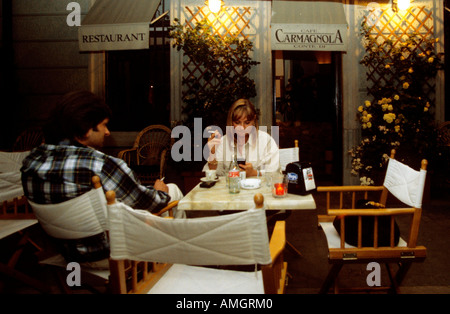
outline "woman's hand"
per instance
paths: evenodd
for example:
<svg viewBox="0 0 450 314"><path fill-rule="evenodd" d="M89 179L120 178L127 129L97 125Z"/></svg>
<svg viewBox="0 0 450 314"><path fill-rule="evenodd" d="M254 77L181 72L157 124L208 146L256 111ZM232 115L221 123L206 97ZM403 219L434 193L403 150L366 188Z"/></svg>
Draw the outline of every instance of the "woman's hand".
<svg viewBox="0 0 450 314"><path fill-rule="evenodd" d="M211 156L212 155L214 155L216 146L220 144L220 141L221 137L220 133L216 130L213 134L212 133L209 139L208 137L208 142L207 144L209 148Z"/></svg>
<svg viewBox="0 0 450 314"><path fill-rule="evenodd" d="M253 168L252 163L247 163L247 162L243 165L241 164L239 165L242 170L245 170L246 174L246 177L257 176L257 170Z"/></svg>

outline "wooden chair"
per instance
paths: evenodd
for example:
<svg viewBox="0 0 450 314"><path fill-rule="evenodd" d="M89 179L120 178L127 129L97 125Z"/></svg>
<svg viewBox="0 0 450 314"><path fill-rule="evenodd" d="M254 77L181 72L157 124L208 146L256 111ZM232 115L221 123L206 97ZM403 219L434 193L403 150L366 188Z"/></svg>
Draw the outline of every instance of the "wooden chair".
<svg viewBox="0 0 450 314"><path fill-rule="evenodd" d="M14 219L19 216L22 219L35 219L34 215L28 205L28 203L24 195L22 186L20 168L21 168L23 159L29 154L29 151L25 151L21 152L0 152L0 192L1 210L0 214L3 219Z"/></svg>
<svg viewBox="0 0 450 314"><path fill-rule="evenodd" d="M22 186L20 170L23 158L30 152L0 152L0 239L4 239L15 234L19 236L15 242L15 248L8 257L6 263L0 262L0 273L1 273L20 281L43 292L48 292L48 288L43 283L21 271L16 267L21 256L24 251L27 244L31 244L38 253L43 249L30 237L29 228L38 223L24 195ZM3 254L7 252L2 250Z"/></svg>
<svg viewBox="0 0 450 314"><path fill-rule="evenodd" d="M398 288L413 262L422 262L426 256L426 247L417 245L417 241L422 209L421 205L425 181L427 161L423 159L420 171L416 171L393 159L396 153L393 149L383 186L326 186L318 187L316 191L326 193L326 201L327 215L319 216L319 223L327 238L329 262L332 266L321 288L320 293L327 293L332 285L335 284L335 292L338 292L337 277L342 267L347 264L357 263L366 265L371 262L386 263L388 272L391 282L391 286L386 288L390 291L398 292ZM410 215L412 218L409 224L409 233L406 239L400 238L397 245L394 240L396 227L395 218L401 215ZM351 245L346 242L346 236L350 239L350 230L345 228L351 217L357 217L357 241L356 245ZM403 203L412 207L392 208L385 204L390 193ZM364 228L373 229L373 245L363 246L363 240ZM355 207L359 199L377 201L372 203L375 209L359 209ZM388 244L380 245L383 227L381 221L384 217L390 217L384 231L387 232ZM397 263L399 267L395 275L395 277L388 263ZM339 234L333 224L335 217L340 217ZM363 223L365 217L373 217L370 223ZM373 287L380 290L387 287ZM407 181L411 186L404 185ZM377 193L380 198L374 198ZM406 180L403 175L409 177ZM413 194L407 196L408 192Z"/></svg>
<svg viewBox="0 0 450 314"><path fill-rule="evenodd" d="M290 163L299 161L299 151L298 140L294 140L294 147L286 148L281 148L279 149L280 161L280 166L282 171L285 171L287 165Z"/></svg>
<svg viewBox="0 0 450 314"><path fill-rule="evenodd" d="M285 172L286 167L289 163L296 162L300 161L299 150L299 145L298 140L294 140L294 147L284 148L279 148L280 167L282 172ZM275 211L266 211L267 217L267 221L269 225L272 225L274 221L283 220L287 220L292 213L292 210L281 210ZM296 248L293 244L286 239L286 243L288 248L294 253L299 256L302 256L300 250Z"/></svg>
<svg viewBox="0 0 450 314"><path fill-rule="evenodd" d="M35 215L44 231L48 234L52 242L57 243L62 240L71 240L85 238L103 234L109 242L108 229L109 231L107 216L106 200L99 176L93 176L92 180L93 186L92 190L73 199L57 204L39 204L29 201ZM81 271L92 280L82 280L82 286L94 292L103 292L109 290L109 278L110 272L108 268L108 261L105 268L98 268L81 264ZM57 275L62 287L65 292L70 293L72 289L68 289L65 278L68 261L64 258L63 254L55 254L39 262L42 264L56 266ZM177 205L178 201L173 201L160 211L158 216L167 211L171 213L172 208ZM106 253L105 259L109 257L109 252ZM65 273L61 277L60 269ZM102 287L102 290L95 289L95 287ZM58 244L54 247L58 248Z"/></svg>
<svg viewBox="0 0 450 314"><path fill-rule="evenodd" d="M31 237L28 229L38 223L29 207L25 197L17 197L12 200L0 200L2 203L0 211L0 239L4 239L15 234L20 236L14 240L14 250L11 251L6 261L0 261L0 274L8 276L40 291L44 293L48 293L49 289L44 283L22 271L17 267L19 260L26 249L26 245L31 244L35 251L38 253L42 251L41 246ZM7 251L2 249L2 256L6 256Z"/></svg>
<svg viewBox="0 0 450 314"><path fill-rule="evenodd" d="M67 286L65 276L67 276L66 268L69 261L64 257L68 252L65 245L60 244L65 241L74 241L77 239L103 235L107 241L107 216L106 201L99 177L94 175L92 179L93 186L92 190L73 199L57 204L38 204L29 200L30 205L44 232L49 236L48 240L54 247L51 252L47 252L47 257L39 262L40 264L54 267L53 269L63 291L70 294L73 291ZM103 292L93 287L101 287L105 289L108 287L109 269L108 271L106 262L106 269L86 267L80 264L83 274L82 287L83 287L95 292ZM83 252L77 250L80 254L78 258L82 258ZM106 250L103 254L108 258L108 253Z"/></svg>
<svg viewBox="0 0 450 314"><path fill-rule="evenodd" d="M264 211L257 208L235 214L189 219L166 219L155 216L146 211L134 210L121 203L115 202L115 193L109 190L106 195L108 202L111 249L110 269L111 273L111 285L113 293L209 293L283 293L287 266L283 259L283 251L285 243L285 223L281 221L277 223L269 243ZM247 272L189 265L255 265L261 264L261 271L253 271ZM255 199L257 207L262 206L264 198L259 194Z"/></svg>
<svg viewBox="0 0 450 314"><path fill-rule="evenodd" d="M136 139L132 148L120 151L118 157L124 160L135 172L143 185L149 185L154 183L156 179L164 177L167 164L169 159L171 148L174 142L171 136L171 131L168 127L161 125L151 125L140 131Z"/></svg>

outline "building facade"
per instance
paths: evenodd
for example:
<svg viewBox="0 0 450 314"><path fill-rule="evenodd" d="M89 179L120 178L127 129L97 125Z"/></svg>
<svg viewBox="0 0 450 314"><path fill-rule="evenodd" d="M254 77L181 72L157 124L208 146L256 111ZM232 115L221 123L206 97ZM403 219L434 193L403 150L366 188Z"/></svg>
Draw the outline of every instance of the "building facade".
<svg viewBox="0 0 450 314"><path fill-rule="evenodd" d="M172 23L174 19L194 25L201 18L209 18L218 35L225 36L237 34L251 40L254 45L252 58L260 63L249 74L256 84L257 96L252 100L260 112L260 124L269 126L285 122L285 127L305 132L309 131L301 128L321 121L311 119L309 124L279 116L280 104L287 91L289 83L299 64L303 71L314 70L333 77L332 84L331 109L334 113L328 141L338 143L339 148L332 147L324 148L323 157L326 163L331 153L338 165L333 166L333 171L337 171L344 184L359 183L358 179L351 176L351 158L347 152L361 140L360 125L356 117L356 110L367 99L367 69L359 63L364 53L360 29L363 18L375 10L386 13L384 18L378 21L382 30L378 36L387 36L398 30L405 32L431 32L440 41L436 48L440 53L444 53L444 1L433 0L415 1L406 12L394 11L392 1L369 2L365 1L331 1L334 10L327 10L326 2L308 2L320 13L296 12L290 25L279 26L288 16L275 19L280 10L274 11L276 1L240 0L225 0L220 16L211 15L203 0L164 0L155 13L155 18L166 13ZM2 4L2 50L4 54L1 78L4 91L15 99L13 104L2 103L2 109L14 122L14 135L31 123L42 121L55 99L69 90L88 89L104 97L108 94L108 49L89 52L80 52L79 30L96 0L60 1L41 0L37 1L19 0L10 1L4 0ZM170 117L163 124L174 124L183 119L182 107L183 79L192 68L181 52L172 47L170 51L170 101L168 108ZM445 121L444 72L439 70L435 84L435 118L439 121ZM131 146L138 130L114 132L109 145L120 147ZM300 151L307 152L314 143L320 146L321 137L302 145L300 141ZM75 10L70 3L79 4L81 26L76 25ZM2 143L3 147L8 147L12 140L5 137ZM341 8L344 18L335 12L335 5ZM318 33L330 33L332 37L318 37ZM289 27L300 27L303 31L291 31ZM337 19L337 24L330 25L329 19ZM114 1L103 1L107 5L114 6ZM321 56L327 59L324 63L320 63ZM317 108L312 114L321 112L321 108ZM337 48L336 42L344 45ZM2 134L7 134L8 130L4 129ZM158 28L150 29L158 33ZM159 45L155 40L151 45Z"/></svg>

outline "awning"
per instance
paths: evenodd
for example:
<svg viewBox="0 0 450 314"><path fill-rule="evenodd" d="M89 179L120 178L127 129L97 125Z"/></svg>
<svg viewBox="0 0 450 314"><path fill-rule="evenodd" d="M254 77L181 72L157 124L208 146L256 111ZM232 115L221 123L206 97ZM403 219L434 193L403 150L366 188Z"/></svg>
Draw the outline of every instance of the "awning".
<svg viewBox="0 0 450 314"><path fill-rule="evenodd" d="M149 49L149 26L159 5L161 0L96 0L96 1L82 22L78 30L79 44L80 51L126 50L145 49Z"/></svg>
<svg viewBox="0 0 450 314"><path fill-rule="evenodd" d="M342 2L317 2L307 1L303 2L293 1L279 1L273 0L272 5L271 36L271 42L272 50L301 50L346 51L348 43L347 32L348 27Z"/></svg>

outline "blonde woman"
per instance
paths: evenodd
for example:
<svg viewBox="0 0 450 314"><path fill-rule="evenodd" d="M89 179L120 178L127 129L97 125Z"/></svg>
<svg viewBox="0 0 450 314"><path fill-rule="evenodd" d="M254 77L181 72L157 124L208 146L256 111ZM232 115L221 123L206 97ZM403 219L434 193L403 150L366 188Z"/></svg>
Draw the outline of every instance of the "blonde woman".
<svg viewBox="0 0 450 314"><path fill-rule="evenodd" d="M279 171L280 167L278 146L274 139L267 133L259 129L257 113L253 104L248 99L238 99L231 107L228 113L226 134L222 137L217 130L208 140L208 146L210 150L208 161L203 170L212 169L217 169L217 175L222 176L227 174L234 154L236 154L239 161L246 161L239 164L240 168L246 171L246 177L257 176L261 170L269 172Z"/></svg>

